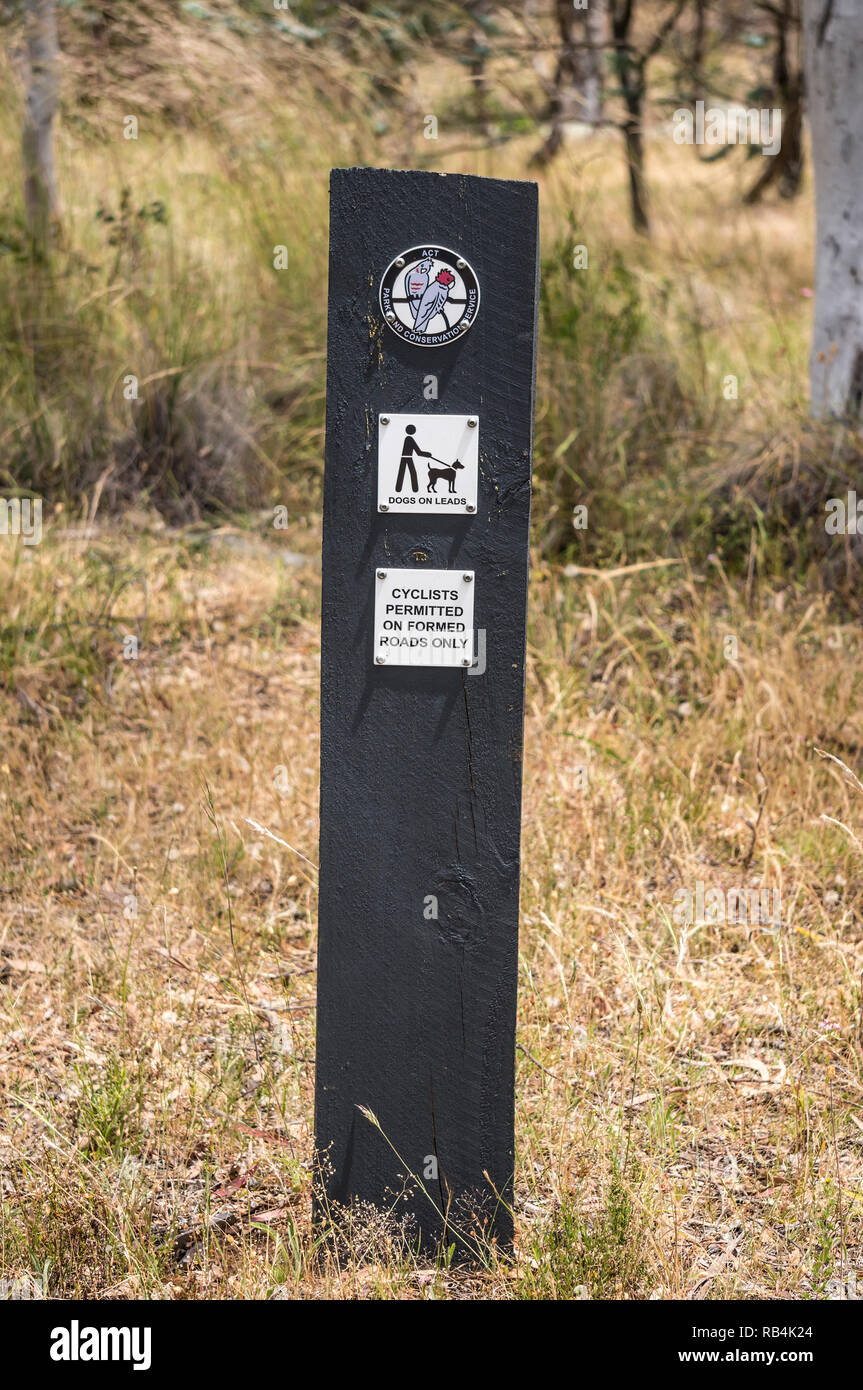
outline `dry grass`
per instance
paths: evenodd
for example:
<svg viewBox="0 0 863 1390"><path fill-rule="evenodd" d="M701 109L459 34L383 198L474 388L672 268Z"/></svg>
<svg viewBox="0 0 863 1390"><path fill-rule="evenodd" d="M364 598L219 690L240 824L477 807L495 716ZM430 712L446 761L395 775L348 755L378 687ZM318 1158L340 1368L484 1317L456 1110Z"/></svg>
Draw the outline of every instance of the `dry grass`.
<svg viewBox="0 0 863 1390"><path fill-rule="evenodd" d="M417 1266L380 1233L342 1264L315 1244L309 1221L314 1025L317 731L317 524L298 520L287 533L227 528L214 533L149 531L141 517L123 535L51 533L39 548L0 551L0 581L13 598L3 622L4 660L0 930L3 1106L1 1260L7 1278L46 1269L55 1294L98 1297L437 1296L823 1296L863 1265L863 1039L861 875L863 796L848 772L818 747L860 770L861 633L833 619L825 602L785 590L745 592L676 567L605 577L535 570L529 652L518 1067L517 1253L476 1273ZM708 889L768 884L781 890L781 924L675 922L674 893L701 880ZM294 855L250 828L251 817L300 851ZM140 639L137 659L122 657L127 636ZM727 635L738 637L737 659L723 656Z"/></svg>
<svg viewBox="0 0 863 1390"><path fill-rule="evenodd" d="M44 291L14 263L18 202L15 112L0 127L10 192L0 234L1 483L65 497L40 547L0 537L0 1184L0 1276L46 1275L54 1297L832 1297L863 1267L863 843L861 630L806 571L819 532L820 444L801 431L811 286L811 201L743 210L740 161L700 165L655 128L648 149L656 234L649 245L630 233L617 138L574 141L540 181L548 285L572 242L587 244L594 269L576 331L540 342L537 542L580 501L592 506L582 569L566 572L535 556L529 641L517 1087L517 1250L472 1271L416 1263L375 1223L354 1232L353 1257L338 1259L310 1230L317 845L319 522L309 501L320 456L326 172L332 163L407 164L524 178L538 134L467 152L454 112L465 82L418 63L403 95L411 117L380 132L347 65L324 106L325 70L296 91L244 58L234 108L215 114L235 58L190 36L153 38L158 91L141 71L108 71L103 104L67 114L58 146L67 230L44 323ZM237 525L171 530L145 509L108 524L103 507L161 447L194 488L229 425L226 469L256 468L251 505L288 504L289 530L271 529L272 512ZM779 922L680 921L677 893L764 889L781 893ZM756 507L795 488L799 456L815 501L796 516L793 571L765 547ZM731 492L755 472L759 493L728 547L691 491L728 466ZM617 257L646 327L604 370L617 310L603 275ZM145 120L138 143L121 141L122 116L149 94L185 121L182 137ZM164 201L167 223L136 218L112 243L98 203L118 215L125 187L133 210ZM130 369L145 386L138 425L118 386ZM289 245L290 275L272 271L273 244ZM442 119L439 145L422 139L427 111ZM564 279L560 315L582 303ZM81 73L86 51L70 47L69 71ZM739 377L738 399L722 395L727 373ZM670 410L648 420L661 388ZM251 827L268 826L294 853Z"/></svg>

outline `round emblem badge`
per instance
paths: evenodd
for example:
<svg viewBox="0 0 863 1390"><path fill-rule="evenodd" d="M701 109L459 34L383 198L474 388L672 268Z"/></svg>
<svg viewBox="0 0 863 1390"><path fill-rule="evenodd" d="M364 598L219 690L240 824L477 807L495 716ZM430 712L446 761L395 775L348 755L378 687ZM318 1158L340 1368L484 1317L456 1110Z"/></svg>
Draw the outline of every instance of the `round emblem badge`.
<svg viewBox="0 0 863 1390"><path fill-rule="evenodd" d="M476 320L480 301L479 283L473 269L465 259L443 247L416 247L403 252L390 263L381 280L379 297L381 309L387 324L404 341L423 347L442 346L462 336Z"/></svg>

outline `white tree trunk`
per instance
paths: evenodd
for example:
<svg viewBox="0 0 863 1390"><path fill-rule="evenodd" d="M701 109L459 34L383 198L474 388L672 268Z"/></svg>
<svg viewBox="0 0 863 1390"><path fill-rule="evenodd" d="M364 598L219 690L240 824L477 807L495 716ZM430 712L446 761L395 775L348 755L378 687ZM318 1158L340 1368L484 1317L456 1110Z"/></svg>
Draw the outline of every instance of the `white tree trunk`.
<svg viewBox="0 0 863 1390"><path fill-rule="evenodd" d="M860 416L863 402L863 0L803 0L804 64L815 177L816 211L815 317L810 367L811 409L813 415Z"/></svg>
<svg viewBox="0 0 863 1390"><path fill-rule="evenodd" d="M583 88L584 98L584 120L595 125L602 119L604 100L604 68L608 30L605 0L592 0L584 14L585 37L590 46L585 55L585 75Z"/></svg>
<svg viewBox="0 0 863 1390"><path fill-rule="evenodd" d="M47 245L52 227L59 218L59 204L54 161L53 124L58 104L58 49L54 0L26 0L26 38L28 65L26 109L22 142L25 206L28 225L35 244L43 251Z"/></svg>

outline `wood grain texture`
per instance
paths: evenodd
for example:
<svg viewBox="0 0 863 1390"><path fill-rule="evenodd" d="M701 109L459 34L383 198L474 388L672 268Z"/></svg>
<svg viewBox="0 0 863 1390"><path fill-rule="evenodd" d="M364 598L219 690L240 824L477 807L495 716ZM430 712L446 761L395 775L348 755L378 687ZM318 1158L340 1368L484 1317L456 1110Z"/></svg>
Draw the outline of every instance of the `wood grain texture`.
<svg viewBox="0 0 863 1390"><path fill-rule="evenodd" d="M500 1242L512 1237L513 1107L525 631L538 272L537 190L534 184L428 173L354 169L332 174L323 568L321 811L316 1136L328 1201L389 1207L407 1182L409 1196L397 1205L428 1247L441 1237L456 1241L485 1217ZM486 671L475 676L458 669L375 667L371 654L376 567L423 567L475 569L475 626L486 630ZM376 509L377 416L379 412L476 413L480 419L479 505L476 516L381 516ZM379 279L394 255L415 245L444 246L466 256L480 279L482 299L478 321L459 342L431 350L404 344L383 324L377 299ZM439 1177L425 1186L452 1223L446 1231L432 1203L408 1174L422 1175L428 1156L437 1156ZM423 399L424 380L432 372L439 377L439 400ZM438 920L423 917L428 895L438 897ZM360 1105L375 1113L383 1134L361 1112Z"/></svg>

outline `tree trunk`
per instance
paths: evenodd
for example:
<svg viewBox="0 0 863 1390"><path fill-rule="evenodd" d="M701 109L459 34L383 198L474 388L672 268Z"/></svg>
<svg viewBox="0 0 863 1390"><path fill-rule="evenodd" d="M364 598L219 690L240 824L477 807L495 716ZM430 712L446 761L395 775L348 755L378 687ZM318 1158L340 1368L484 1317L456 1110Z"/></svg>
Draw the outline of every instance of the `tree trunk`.
<svg viewBox="0 0 863 1390"><path fill-rule="evenodd" d="M646 233L650 231L649 214L649 197L645 173L641 105L640 100L638 106L629 112L623 128L629 180L631 215L634 229L639 232Z"/></svg>
<svg viewBox="0 0 863 1390"><path fill-rule="evenodd" d="M816 225L815 313L810 369L811 411L816 416L860 417L863 398L863 7L858 0L804 0L804 62L815 175Z"/></svg>
<svg viewBox="0 0 863 1390"><path fill-rule="evenodd" d="M27 0L26 41L29 71L22 145L26 218L34 247L42 255L47 249L52 229L60 217L53 148L53 124L58 104L58 49L54 0Z"/></svg>
<svg viewBox="0 0 863 1390"><path fill-rule="evenodd" d="M565 123L578 120L595 126L602 118L604 82L603 77L603 59L606 31L605 0L594 0L587 10L574 11L572 0L555 0L554 9L560 46L549 102L550 129L546 140L530 160L531 166L541 166L551 162L563 145ZM576 35L576 20L580 24L583 38Z"/></svg>
<svg viewBox="0 0 863 1390"><path fill-rule="evenodd" d="M467 8L476 25L471 35L468 53L468 60L474 99L475 116L478 127L488 139L494 136L493 123L489 114L489 95L487 69L487 44L484 37L483 22L489 17L491 0L469 0Z"/></svg>
<svg viewBox="0 0 863 1390"><path fill-rule="evenodd" d="M582 13L586 40L590 46L584 56L583 101L585 122L596 125L602 120L604 103L604 54L607 37L607 18L605 0L591 0L589 7Z"/></svg>
<svg viewBox="0 0 863 1390"><path fill-rule="evenodd" d="M801 187L804 163L803 132L803 111L804 83L800 54L800 19L799 0L785 0L782 10L774 9L773 14L777 32L771 98L777 102L782 114L781 147L779 153L763 160L765 167L742 201L749 206L757 203L772 184L776 182L781 198L794 198Z"/></svg>
<svg viewBox="0 0 863 1390"><path fill-rule="evenodd" d="M692 103L694 107L698 100L705 100L706 90L704 67L706 36L706 20L707 0L695 0L696 13L692 44L691 68L692 88Z"/></svg>
<svg viewBox="0 0 863 1390"><path fill-rule="evenodd" d="M630 46L630 34L636 0L612 0L610 14L615 64L626 113L622 125L629 183L631 215L634 229L641 233L649 234L649 197L645 173L643 133L643 116L646 81L646 71L649 53L634 53Z"/></svg>
<svg viewBox="0 0 863 1390"><path fill-rule="evenodd" d="M555 0L554 11L560 45L549 105L550 132L541 147L530 160L532 167L546 165L556 156L563 144L563 128L565 123L573 119L575 114L575 90L579 69L579 56L575 47L574 18L571 0Z"/></svg>

